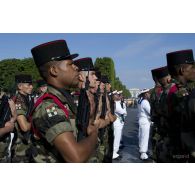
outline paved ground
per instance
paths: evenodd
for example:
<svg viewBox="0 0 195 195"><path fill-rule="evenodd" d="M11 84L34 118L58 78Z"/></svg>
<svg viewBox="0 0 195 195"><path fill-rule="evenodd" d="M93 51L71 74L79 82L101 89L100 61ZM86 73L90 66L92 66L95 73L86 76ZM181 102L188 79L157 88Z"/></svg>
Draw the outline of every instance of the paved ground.
<svg viewBox="0 0 195 195"><path fill-rule="evenodd" d="M122 159L120 160L115 160L112 162L121 163L142 163L144 162L139 159L138 139L138 132L137 115L137 109L135 108L127 108L127 112L128 114L126 118L126 122L123 131L123 139L122 137L125 147L118 153L122 155Z"/></svg>

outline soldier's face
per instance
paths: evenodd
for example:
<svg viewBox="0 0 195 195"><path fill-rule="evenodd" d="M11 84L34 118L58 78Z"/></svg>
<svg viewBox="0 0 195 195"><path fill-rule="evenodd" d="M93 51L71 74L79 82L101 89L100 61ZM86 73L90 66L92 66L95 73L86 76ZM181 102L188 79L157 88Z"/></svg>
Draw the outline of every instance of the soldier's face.
<svg viewBox="0 0 195 195"><path fill-rule="evenodd" d="M97 91L100 84L100 83L101 82L96 80L95 90Z"/></svg>
<svg viewBox="0 0 195 195"><path fill-rule="evenodd" d="M95 74L95 71L89 71L89 76L90 86L91 88L95 88L96 86L96 82L97 78Z"/></svg>
<svg viewBox="0 0 195 195"><path fill-rule="evenodd" d="M57 73L56 77L58 77L58 81L65 87L78 87L79 81L79 76L78 67L73 64L73 60L64 60L58 65L57 66Z"/></svg>
<svg viewBox="0 0 195 195"><path fill-rule="evenodd" d="M108 82L106 85L106 89L108 93L109 92L111 91L111 86Z"/></svg>
<svg viewBox="0 0 195 195"><path fill-rule="evenodd" d="M33 87L32 83L22 83L18 84L19 91L23 94L28 95L26 94L31 94L33 89Z"/></svg>
<svg viewBox="0 0 195 195"><path fill-rule="evenodd" d="M161 83L161 86L165 87L166 86L171 82L171 76L169 75L165 77L164 77L160 79L159 80L160 85Z"/></svg>
<svg viewBox="0 0 195 195"><path fill-rule="evenodd" d="M80 87L84 88L85 86L86 81L86 77L88 77L89 83L89 87L92 88L96 88L96 84L97 86L96 82L97 78L94 71L89 71L89 74L88 71L80 71L79 73L80 77L79 84L79 88L82 88Z"/></svg>
<svg viewBox="0 0 195 195"><path fill-rule="evenodd" d="M183 74L186 80L189 81L195 81L195 65L193 65L189 64L191 65L186 65L186 68L185 66Z"/></svg>
<svg viewBox="0 0 195 195"><path fill-rule="evenodd" d="M103 94L105 88L105 84L101 82L100 85L100 90Z"/></svg>
<svg viewBox="0 0 195 195"><path fill-rule="evenodd" d="M39 90L41 93L45 93L47 90L47 86L43 86L39 88Z"/></svg>

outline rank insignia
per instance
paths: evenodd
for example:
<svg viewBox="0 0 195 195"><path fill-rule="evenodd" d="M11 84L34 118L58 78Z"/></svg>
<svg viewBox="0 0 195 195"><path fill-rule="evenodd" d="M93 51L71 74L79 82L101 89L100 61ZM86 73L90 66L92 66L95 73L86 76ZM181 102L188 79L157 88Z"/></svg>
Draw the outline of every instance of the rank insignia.
<svg viewBox="0 0 195 195"><path fill-rule="evenodd" d="M47 106L46 111L49 117L52 117L58 114L55 106L53 105L52 105L48 107Z"/></svg>
<svg viewBox="0 0 195 195"><path fill-rule="evenodd" d="M21 110L21 104L16 104L16 110Z"/></svg>

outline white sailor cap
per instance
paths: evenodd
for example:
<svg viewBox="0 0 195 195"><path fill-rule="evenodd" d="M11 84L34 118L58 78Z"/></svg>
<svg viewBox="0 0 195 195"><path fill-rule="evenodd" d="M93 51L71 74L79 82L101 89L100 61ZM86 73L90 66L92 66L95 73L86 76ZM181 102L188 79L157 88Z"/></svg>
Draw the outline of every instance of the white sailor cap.
<svg viewBox="0 0 195 195"><path fill-rule="evenodd" d="M150 91L150 89L147 89L145 88L141 90L139 94L139 95Z"/></svg>
<svg viewBox="0 0 195 195"><path fill-rule="evenodd" d="M118 94L117 91L118 90L116 90L112 92L112 95Z"/></svg>
<svg viewBox="0 0 195 195"><path fill-rule="evenodd" d="M118 91L117 94L119 95L123 93L122 89L121 91Z"/></svg>

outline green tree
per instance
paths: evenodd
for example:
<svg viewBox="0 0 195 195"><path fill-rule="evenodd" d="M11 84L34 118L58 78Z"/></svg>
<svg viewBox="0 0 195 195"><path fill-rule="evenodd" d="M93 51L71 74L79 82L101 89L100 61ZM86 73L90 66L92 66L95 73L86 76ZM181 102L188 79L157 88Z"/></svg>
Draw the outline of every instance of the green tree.
<svg viewBox="0 0 195 195"><path fill-rule="evenodd" d="M97 68L101 71L102 75L107 75L109 79L111 82L112 87L114 87L115 74L115 70L114 63L112 59L108 57L103 57L105 58L97 58L94 64L96 68Z"/></svg>
<svg viewBox="0 0 195 195"><path fill-rule="evenodd" d="M105 57L103 58L97 58L94 64L95 64L95 67L99 69L103 75L107 75L111 82L111 83L113 90L119 90L117 91L123 90L123 93L126 98L129 97L131 97L131 95L129 91L126 87L127 86L123 85L118 76L117 78L115 72L115 68L114 61L111 59L113 58Z"/></svg>
<svg viewBox="0 0 195 195"><path fill-rule="evenodd" d="M1 72L0 77L0 88L12 90L15 84L15 75L20 74L29 74L32 76L33 80L34 81L41 78L37 68L32 58L27 58L23 59L7 59L0 61L0 68Z"/></svg>
<svg viewBox="0 0 195 195"><path fill-rule="evenodd" d="M0 68L1 72L0 77L0 89L4 89L13 90L13 89L15 85L15 75L20 74L30 74L32 77L34 82L35 81L41 78L41 77L35 64L33 59L31 58L26 58L24 59L7 59L0 61ZM97 58L95 62L95 67L99 68L103 75L107 75L111 82L112 88L115 90L123 90L123 93L125 97L129 97L131 96L125 85L123 85L118 76L116 78L114 61L110 58L109 57L105 57L103 58Z"/></svg>

